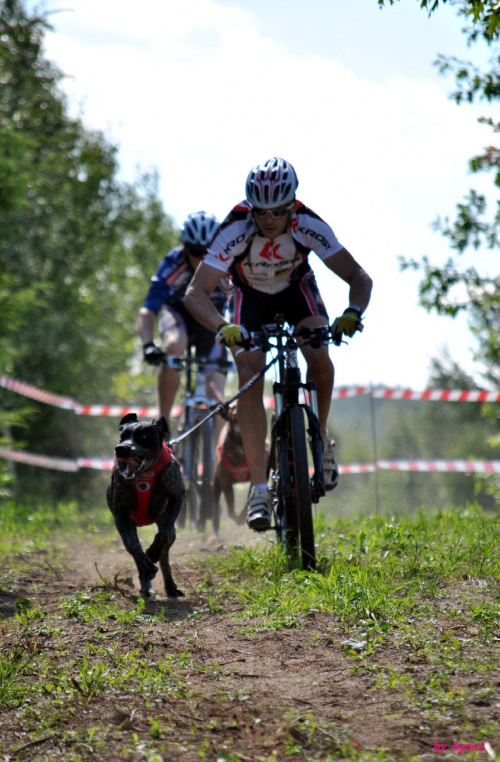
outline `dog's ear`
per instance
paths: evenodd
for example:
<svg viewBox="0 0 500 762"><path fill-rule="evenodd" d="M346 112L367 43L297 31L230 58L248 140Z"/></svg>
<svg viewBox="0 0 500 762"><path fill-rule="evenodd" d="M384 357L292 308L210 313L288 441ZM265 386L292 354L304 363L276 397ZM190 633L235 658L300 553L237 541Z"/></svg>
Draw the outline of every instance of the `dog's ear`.
<svg viewBox="0 0 500 762"><path fill-rule="evenodd" d="M164 439L168 439L170 435L170 431L168 423L165 417L162 414L158 419L154 419L151 423L159 429L162 434Z"/></svg>
<svg viewBox="0 0 500 762"><path fill-rule="evenodd" d="M136 423L138 422L138 418L136 414L134 413L130 413L126 415L121 419L121 420L118 427L121 432L125 426L132 423Z"/></svg>

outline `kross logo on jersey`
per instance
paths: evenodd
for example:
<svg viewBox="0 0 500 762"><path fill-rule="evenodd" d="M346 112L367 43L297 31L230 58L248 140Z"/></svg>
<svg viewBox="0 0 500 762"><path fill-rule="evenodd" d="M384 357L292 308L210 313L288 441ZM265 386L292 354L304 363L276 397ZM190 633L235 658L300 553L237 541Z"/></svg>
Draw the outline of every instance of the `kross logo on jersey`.
<svg viewBox="0 0 500 762"><path fill-rule="evenodd" d="M245 237L245 236L244 232L234 239L228 242L224 249L223 250L225 255L230 255L231 249L235 247L243 241Z"/></svg>
<svg viewBox="0 0 500 762"><path fill-rule="evenodd" d="M260 257L265 259L269 261L274 260L282 260L285 258L278 253L278 248L282 245L278 243L273 244L268 240L262 249L259 254Z"/></svg>
<svg viewBox="0 0 500 762"><path fill-rule="evenodd" d="M330 244L324 235L314 230L307 228L301 225L298 229L299 232L305 236L311 237L319 242L326 250L331 248Z"/></svg>

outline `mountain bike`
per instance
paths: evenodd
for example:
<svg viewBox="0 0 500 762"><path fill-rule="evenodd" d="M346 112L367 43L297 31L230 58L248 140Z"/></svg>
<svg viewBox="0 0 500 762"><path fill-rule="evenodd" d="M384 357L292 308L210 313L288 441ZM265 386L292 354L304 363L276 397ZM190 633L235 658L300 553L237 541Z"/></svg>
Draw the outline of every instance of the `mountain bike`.
<svg viewBox="0 0 500 762"><path fill-rule="evenodd" d="M298 359L298 351L301 345L308 344L315 348L334 341L330 327L315 328L287 326L278 315L274 324L263 325L260 331L251 333L249 342L252 347L263 351L276 350L277 380L273 383L274 411L271 426L271 443L268 467L277 539L289 557L300 562L303 569L316 569L316 564L312 504L316 504L325 493L324 485L322 440L319 421L316 388L314 382L302 382ZM310 476L308 450L311 454L312 472Z"/></svg>
<svg viewBox="0 0 500 762"><path fill-rule="evenodd" d="M184 528L187 519L191 528L203 532L207 520L212 519L212 477L214 469L215 439L215 418L211 418L200 425L200 423L217 401L208 397L205 392L205 374L207 367L213 368L215 363L223 373L234 365L230 362L222 359L216 360L194 356L194 348L189 347L185 357L165 357L163 364L170 368L185 372L185 387L184 398L175 438L172 440L177 458L180 462L186 489L186 501L177 521L177 526Z"/></svg>

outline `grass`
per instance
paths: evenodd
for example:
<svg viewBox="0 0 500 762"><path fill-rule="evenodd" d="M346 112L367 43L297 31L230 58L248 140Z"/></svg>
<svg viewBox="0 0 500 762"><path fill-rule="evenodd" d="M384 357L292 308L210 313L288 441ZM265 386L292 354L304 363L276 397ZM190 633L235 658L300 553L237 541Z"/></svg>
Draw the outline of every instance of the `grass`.
<svg viewBox="0 0 500 762"><path fill-rule="evenodd" d="M389 735L407 722L415 739L432 749L432 742L479 744L500 741L497 710L500 701L498 655L500 608L499 518L470 507L402 518L392 515L316 522L318 572L307 572L290 567L280 548L271 542L252 548L238 546L195 563L194 604L182 615L173 616L168 605L151 606L135 596L124 597L111 581L102 578L100 585L50 597L50 611L33 585L18 598L14 614L0 622L0 706L9 740L0 740L0 754L16 760L29 751L39 760L133 759L144 760L188 759L275 762L282 759L331 762L342 759L363 762L420 759L419 751L405 751ZM69 539L92 535L102 548L117 540L106 513L82 514L73 506L34 510L6 504L0 515L0 566L4 574L0 594L9 595L31 576L34 559L43 558L47 571L58 571L61 551ZM245 680L250 667L234 657L253 644L296 644L310 667L300 674L305 697L316 696L311 705L291 705L279 691L259 704ZM349 712L350 703L362 713L372 700L379 707L375 719L389 734L368 750L359 744L360 725ZM334 662L348 690L353 689L352 701L342 706L329 698L333 684L328 671ZM224 659L214 658L217 627L223 623L233 626ZM462 752L466 760L485 759L485 752L468 748ZM282 665L286 676L287 658L283 649Z"/></svg>
<svg viewBox="0 0 500 762"><path fill-rule="evenodd" d="M251 619L263 617L267 622L283 621L283 626L294 626L302 616L312 612L320 612L338 616L348 627L367 621L378 630L396 626L408 615L418 611L426 617L446 584L473 579L481 580L482 602L467 601L467 617L481 625L481 630L485 635L499 619L500 558L498 552L500 541L500 526L496 517L487 517L477 508L471 507L464 511L446 512L440 511L433 515L421 513L415 518L360 518L355 521L339 520L328 528L322 519L317 525L318 554L318 572L308 572L289 568L280 548L272 544L263 549L234 547L228 557L206 561L207 568L218 573L221 579L219 593L223 597L235 592L235 581L238 594L245 604L243 615ZM213 606L217 606L217 599L212 589Z"/></svg>
<svg viewBox="0 0 500 762"><path fill-rule="evenodd" d="M109 533L110 525L110 515L108 510L103 508L82 512L79 508L77 503L29 504L18 503L12 500L3 500L1 504L0 517L0 553L4 554L21 550L53 548L53 537L60 533L63 542L67 542L68 537L86 537L89 533L96 535L103 532Z"/></svg>

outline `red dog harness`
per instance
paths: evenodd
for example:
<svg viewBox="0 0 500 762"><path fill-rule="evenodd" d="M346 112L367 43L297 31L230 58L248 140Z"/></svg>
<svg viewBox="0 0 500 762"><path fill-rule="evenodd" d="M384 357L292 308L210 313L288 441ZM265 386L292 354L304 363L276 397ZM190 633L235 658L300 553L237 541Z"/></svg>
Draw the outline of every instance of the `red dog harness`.
<svg viewBox="0 0 500 762"><path fill-rule="evenodd" d="M173 457L171 448L163 441L161 454L155 465L149 470L144 472L132 483L137 499L137 505L130 517L136 525L141 526L151 525L153 522L149 517L149 505L152 492L158 475L171 461Z"/></svg>
<svg viewBox="0 0 500 762"><path fill-rule="evenodd" d="M250 478L250 473L248 465L246 462L242 464L238 465L231 464L224 453L222 443L217 448L220 455L222 465L223 465L235 482L247 482Z"/></svg>

